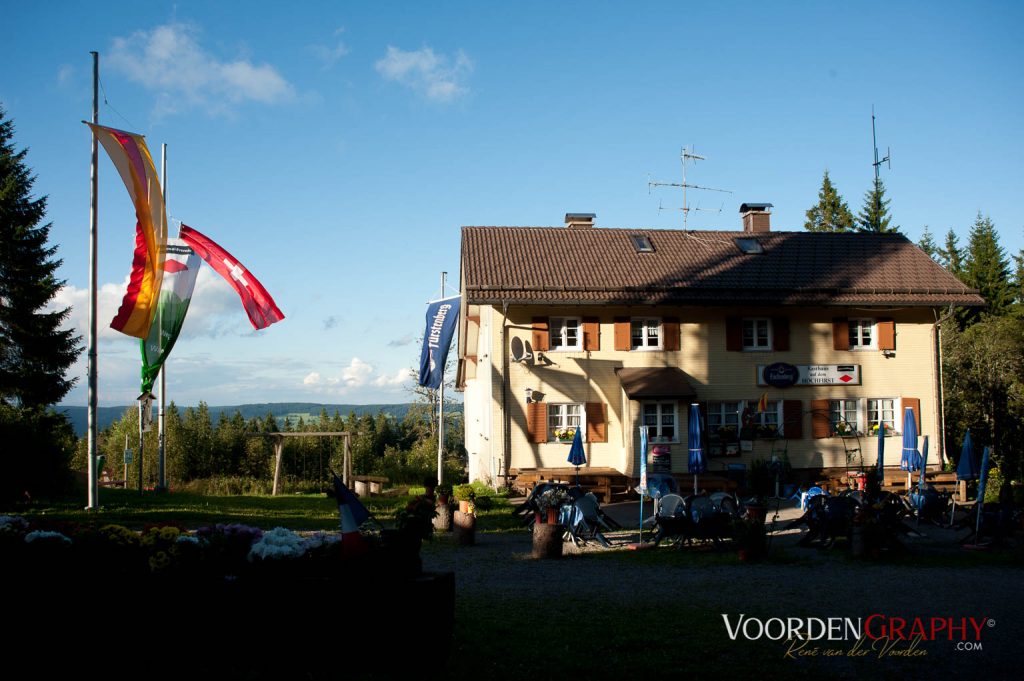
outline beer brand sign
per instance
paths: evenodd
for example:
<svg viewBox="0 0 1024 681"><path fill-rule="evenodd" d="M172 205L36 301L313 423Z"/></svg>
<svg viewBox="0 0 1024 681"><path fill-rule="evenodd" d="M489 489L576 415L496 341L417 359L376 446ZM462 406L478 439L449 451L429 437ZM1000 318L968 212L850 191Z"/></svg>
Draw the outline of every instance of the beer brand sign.
<svg viewBox="0 0 1024 681"><path fill-rule="evenodd" d="M793 365L785 363L776 363L769 365L757 365L757 385L781 388L790 387L796 385L861 385L861 365Z"/></svg>

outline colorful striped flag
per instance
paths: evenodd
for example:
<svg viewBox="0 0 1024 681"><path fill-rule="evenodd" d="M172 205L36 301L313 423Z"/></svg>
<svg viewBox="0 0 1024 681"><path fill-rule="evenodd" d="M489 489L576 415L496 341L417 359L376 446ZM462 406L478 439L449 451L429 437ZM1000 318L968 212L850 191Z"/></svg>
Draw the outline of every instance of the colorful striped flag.
<svg viewBox="0 0 1024 681"><path fill-rule="evenodd" d="M234 257L211 239L194 229L182 224L178 236L228 282L239 295L252 325L257 329L262 329L285 318L273 299L260 282Z"/></svg>
<svg viewBox="0 0 1024 681"><path fill-rule="evenodd" d="M198 256L180 239L168 239L167 252L164 264L164 280L158 304L158 312L155 316L147 338L140 342L142 355L141 390L144 394L150 392L154 382L173 347L182 327L190 302L201 262Z"/></svg>
<svg viewBox="0 0 1024 681"><path fill-rule="evenodd" d="M757 412L762 413L766 412L768 408L768 397L765 391L760 398L757 405Z"/></svg>
<svg viewBox="0 0 1024 681"><path fill-rule="evenodd" d="M134 256L127 290L117 314L109 326L129 336L145 339L149 333L157 308L158 298L162 282L164 253L167 238L166 213L159 179L143 136L97 125L86 123L106 151L122 179L134 205L137 219Z"/></svg>

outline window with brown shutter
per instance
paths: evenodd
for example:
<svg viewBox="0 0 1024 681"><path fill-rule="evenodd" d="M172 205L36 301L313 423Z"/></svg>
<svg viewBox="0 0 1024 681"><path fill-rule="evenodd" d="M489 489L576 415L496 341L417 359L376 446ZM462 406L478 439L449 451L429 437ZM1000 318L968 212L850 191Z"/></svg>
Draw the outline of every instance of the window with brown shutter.
<svg viewBox="0 0 1024 681"><path fill-rule="evenodd" d="M527 430L530 443L544 443L548 441L548 417L547 404L542 402L533 402L527 405Z"/></svg>
<svg viewBox="0 0 1024 681"><path fill-rule="evenodd" d="M588 442L608 442L607 425L607 405L598 402L592 403L588 402L585 406L586 420L586 438Z"/></svg>
<svg viewBox="0 0 1024 681"><path fill-rule="evenodd" d="M889 318L882 318L877 321L876 327L877 329L878 350L895 350L895 323L893 319Z"/></svg>
<svg viewBox="0 0 1024 681"><path fill-rule="evenodd" d="M832 324L833 328L833 344L834 350L849 350L849 323L847 318L843 317L841 318L833 318Z"/></svg>
<svg viewBox="0 0 1024 681"><path fill-rule="evenodd" d="M778 351L790 351L790 330L789 319L786 317L772 317L773 350Z"/></svg>
<svg viewBox="0 0 1024 681"><path fill-rule="evenodd" d="M803 417L802 404L802 400L783 400L783 438L791 440L802 439L803 435L802 426Z"/></svg>
<svg viewBox="0 0 1024 681"><path fill-rule="evenodd" d="M742 352L742 322L741 318L735 317L728 317L726 320L726 351Z"/></svg>
<svg viewBox="0 0 1024 681"><path fill-rule="evenodd" d="M678 317L665 317L662 322L663 332L663 350L668 351L676 351L680 350L680 325Z"/></svg>
<svg viewBox="0 0 1024 681"><path fill-rule="evenodd" d="M600 351L600 320L596 317L583 317L584 351Z"/></svg>
<svg viewBox="0 0 1024 681"><path fill-rule="evenodd" d="M549 347L549 322L548 317L533 317L532 322L532 338L533 352L548 351Z"/></svg>
<svg viewBox="0 0 1024 681"><path fill-rule="evenodd" d="M614 317L614 350L619 351L629 351L631 348L631 320L627 317Z"/></svg>
<svg viewBox="0 0 1024 681"><path fill-rule="evenodd" d="M812 438L818 439L830 437L832 433L832 426L830 418L830 401L826 399L810 400L812 431Z"/></svg>
<svg viewBox="0 0 1024 681"><path fill-rule="evenodd" d="M920 398L904 397L901 398L904 413L906 408L910 407L913 411L915 420L915 424L919 435L922 433L920 406ZM902 429L903 425L903 414L901 412L897 427Z"/></svg>

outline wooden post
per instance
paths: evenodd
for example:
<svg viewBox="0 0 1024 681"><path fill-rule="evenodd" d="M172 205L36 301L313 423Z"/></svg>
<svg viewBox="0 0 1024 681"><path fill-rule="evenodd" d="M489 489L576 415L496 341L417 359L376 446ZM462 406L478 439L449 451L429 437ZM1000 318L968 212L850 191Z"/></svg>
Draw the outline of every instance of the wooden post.
<svg viewBox="0 0 1024 681"><path fill-rule="evenodd" d="M351 489L352 481L352 465L351 456L350 437L347 433L344 438L344 449L343 472L343 481L345 485Z"/></svg>
<svg viewBox="0 0 1024 681"><path fill-rule="evenodd" d="M274 496L278 495L280 488L280 479L282 467L283 449L283 445L284 441L283 437L275 437L274 442L275 454L276 458L274 480L272 494Z"/></svg>

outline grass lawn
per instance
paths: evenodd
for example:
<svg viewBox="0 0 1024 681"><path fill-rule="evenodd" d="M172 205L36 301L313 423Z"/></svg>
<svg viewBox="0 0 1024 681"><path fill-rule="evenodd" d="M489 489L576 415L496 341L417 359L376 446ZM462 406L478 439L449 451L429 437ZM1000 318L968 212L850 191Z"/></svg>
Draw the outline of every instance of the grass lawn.
<svg viewBox="0 0 1024 681"><path fill-rule="evenodd" d="M100 491L101 508L96 513L84 510L84 499L75 498L60 502L40 502L27 509L5 509L0 512L22 515L30 521L62 523L66 522L108 524L118 524L137 529L148 523L176 521L192 529L217 523L242 523L268 529L281 526L294 530L337 530L339 522L338 509L334 499L322 494L264 496L210 496L179 492L163 494L148 492L140 496L137 490L105 489ZM506 531L520 528L518 520L511 515L509 503L502 497L494 497L494 508L478 512L478 531ZM361 499L374 516L387 526L393 520L395 512L409 502L411 495L398 496L377 496Z"/></svg>

